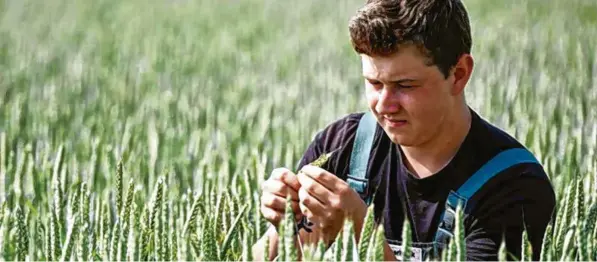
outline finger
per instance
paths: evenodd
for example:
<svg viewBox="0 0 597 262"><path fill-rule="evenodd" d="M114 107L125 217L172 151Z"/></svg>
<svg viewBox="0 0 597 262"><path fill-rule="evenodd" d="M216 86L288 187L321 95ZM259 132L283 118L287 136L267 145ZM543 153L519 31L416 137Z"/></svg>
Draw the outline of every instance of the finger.
<svg viewBox="0 0 597 262"><path fill-rule="evenodd" d="M291 199L297 201L298 201L298 196L297 191L291 188L286 184L280 181L276 180L268 180L264 182L263 186L263 190L264 192L268 192L279 196L285 198L289 195L290 195Z"/></svg>
<svg viewBox="0 0 597 262"><path fill-rule="evenodd" d="M278 226L279 223L283 217L283 213L279 212L269 208L262 206L261 209L262 216L268 221L276 226Z"/></svg>
<svg viewBox="0 0 597 262"><path fill-rule="evenodd" d="M320 183L304 173L300 172L297 176L298 179L301 184L301 188L308 192L310 196L314 197L318 200L323 204L327 204L332 196L332 192L329 191L329 189L320 184Z"/></svg>
<svg viewBox="0 0 597 262"><path fill-rule="evenodd" d="M317 219L317 217L326 217L326 211L323 204L317 199L309 195L309 194L305 189L301 188L299 191L299 205L301 209L301 212L307 216L311 221L311 217L312 218Z"/></svg>
<svg viewBox="0 0 597 262"><path fill-rule="evenodd" d="M310 210L304 205L303 204L299 202L299 206L302 214L307 218L307 222L310 222L315 224L319 224L320 222L320 217L318 217Z"/></svg>
<svg viewBox="0 0 597 262"><path fill-rule="evenodd" d="M280 212L284 213L286 208L286 199L284 198L271 193L265 192L266 193L262 194L261 201L262 205ZM296 201L291 201L291 207L294 212L300 211L298 200Z"/></svg>
<svg viewBox="0 0 597 262"><path fill-rule="evenodd" d="M300 184L296 178L296 174L295 174L291 171L285 168L277 168L272 171L271 178L274 178L281 181L289 186L296 191L300 188Z"/></svg>
<svg viewBox="0 0 597 262"><path fill-rule="evenodd" d="M339 185L346 183L335 175L322 168L310 165L306 165L300 170L299 174L303 173L315 180L319 182L322 186L326 187L330 192L335 192L339 189Z"/></svg>

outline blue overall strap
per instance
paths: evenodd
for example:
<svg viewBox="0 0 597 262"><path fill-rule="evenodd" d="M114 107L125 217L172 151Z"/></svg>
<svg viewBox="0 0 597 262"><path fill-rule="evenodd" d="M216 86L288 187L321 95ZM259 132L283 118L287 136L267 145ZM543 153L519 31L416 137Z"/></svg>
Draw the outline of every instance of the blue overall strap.
<svg viewBox="0 0 597 262"><path fill-rule="evenodd" d="M361 195L366 195L365 201L368 206L371 201L371 197L368 193L368 178L367 167L370 153L377 125L377 121L371 112L366 112L360 120L358 125L349 164L349 173L347 179L347 181L351 188Z"/></svg>
<svg viewBox="0 0 597 262"><path fill-rule="evenodd" d="M523 148L513 148L501 152L486 163L465 182L456 192L450 191L444 212L441 217L439 227L434 241L446 244L448 239L453 237L453 231L455 220L455 211L459 203L463 211L467 211L466 206L469 199L489 180L504 170L515 165L525 163L539 163L532 153Z"/></svg>

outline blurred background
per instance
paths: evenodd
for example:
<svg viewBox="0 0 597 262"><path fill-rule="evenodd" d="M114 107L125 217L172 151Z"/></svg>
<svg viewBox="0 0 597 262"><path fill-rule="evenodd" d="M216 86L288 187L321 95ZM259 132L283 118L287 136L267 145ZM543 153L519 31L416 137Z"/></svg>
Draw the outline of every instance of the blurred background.
<svg viewBox="0 0 597 262"><path fill-rule="evenodd" d="M132 212L146 213L159 180L164 182L164 214L170 214L171 233L185 225L195 193L208 203L220 203L221 194L231 201L230 218L240 214L246 225L256 224L256 228L243 230L238 234L251 241L263 232L264 225L258 214L258 186L274 167L294 168L315 133L331 122L349 113L367 110L359 58L353 51L348 38L347 21L365 1L184 0L121 1L111 0L0 0L0 189L7 214L21 206L26 214L25 224L29 226L30 245L36 245L36 234L48 235L52 224L51 207L57 206L74 213L72 205L80 195L91 197L86 219L90 238L85 256L95 254L104 260L109 257L107 246L95 241L105 235L100 226L106 218L106 228L112 228L118 215L118 195L125 193L130 178L138 189L132 201ZM509 132L526 145L543 162L563 206L566 194L583 198L581 205L588 207L597 202L597 53L597 1L593 0L463 0L470 14L473 33L473 55L476 60L475 70L466 91L469 104L486 119ZM33 259L47 259L53 242L40 237L39 250L29 247L27 254ZM18 253L7 232L1 245L4 259L13 259ZM233 241L238 248L217 258L232 258L242 252L241 244ZM59 231L59 244L67 240L67 220ZM194 253L181 247L175 254L193 260ZM226 232L212 243L221 248ZM116 173L119 161L124 165L124 176ZM241 214L240 204L247 202L249 207ZM9 225L1 224L4 231L11 232ZM216 207L205 204L204 212ZM138 221L130 232L139 231ZM207 228L207 222L199 222L200 228ZM182 247L186 240L176 238ZM200 249L198 257L208 251Z"/></svg>

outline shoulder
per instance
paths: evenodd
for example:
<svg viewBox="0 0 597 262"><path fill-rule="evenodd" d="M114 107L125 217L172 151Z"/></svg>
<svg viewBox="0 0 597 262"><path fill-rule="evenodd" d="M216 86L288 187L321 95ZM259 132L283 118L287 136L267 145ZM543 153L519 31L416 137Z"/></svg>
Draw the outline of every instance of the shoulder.
<svg viewBox="0 0 597 262"><path fill-rule="evenodd" d="M472 165L474 169L470 170L472 174L490 161L502 163L504 161L509 162L513 160L518 163L514 164L500 172L499 176L494 179L502 182L509 181L527 180L529 179L549 182L549 178L542 165L539 161L518 161L522 158L528 158L528 152L532 158L536 158L533 152L527 148L515 138L507 132L484 119L473 111L473 119L471 135L471 139L464 148L465 153L474 160ZM498 159L493 159L501 154L502 154ZM503 154L509 150L508 154Z"/></svg>
<svg viewBox="0 0 597 262"><path fill-rule="evenodd" d="M476 132L478 133L478 140L482 140L486 143L483 144L491 143L495 147L494 150L498 151L502 151L506 149L513 148L523 147L523 145L515 138L510 134L503 129L490 122L482 117L482 116L471 110Z"/></svg>
<svg viewBox="0 0 597 262"><path fill-rule="evenodd" d="M500 175L489 181L477 195L471 199L474 208L471 214L474 218L486 221L493 221L504 226L515 226L519 225L521 216L525 213L530 217L536 217L535 221L547 221L552 217L556 202L556 196L551 181L541 165L527 163L515 165L503 171Z"/></svg>
<svg viewBox="0 0 597 262"><path fill-rule="evenodd" d="M556 203L556 197L551 182L539 164L525 164L514 166L506 170L500 175L488 182L480 194L471 199L475 199L476 203L470 213L465 217L468 244L471 248L470 256L485 260L496 260L493 256L497 251L501 242L505 238L508 250L515 254L520 254L521 238L523 230L527 229L528 237L534 248L541 248L541 242L548 223L554 219ZM485 251L489 249L493 250L490 255Z"/></svg>
<svg viewBox="0 0 597 262"><path fill-rule="evenodd" d="M506 241L507 249L518 256L520 254L521 238L523 230L527 230L528 237L534 249L541 248L542 239L547 226L554 218L556 203L555 193L549 180L539 165L518 165L506 171L505 179L494 180L480 197L478 203L465 219L467 235L467 246L470 246L468 256L481 260L495 260L497 251L502 240Z"/></svg>
<svg viewBox="0 0 597 262"><path fill-rule="evenodd" d="M551 213L555 205L555 193L549 177L540 163L519 163L511 166L500 172L501 173L488 181L477 194L473 197L472 202L475 206L475 216L481 216L499 213L507 213L506 210L513 208L527 208L539 213L544 214ZM476 133L475 142L479 159L483 164L505 150L518 148L528 150L525 146L512 136L505 131L492 124L475 114L473 117L477 118L475 125Z"/></svg>

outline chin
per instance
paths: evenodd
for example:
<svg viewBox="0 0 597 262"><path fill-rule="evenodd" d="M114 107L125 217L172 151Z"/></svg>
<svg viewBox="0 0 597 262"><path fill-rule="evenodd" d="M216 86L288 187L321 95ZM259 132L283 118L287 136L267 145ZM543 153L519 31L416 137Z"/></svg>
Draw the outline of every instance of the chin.
<svg viewBox="0 0 597 262"><path fill-rule="evenodd" d="M414 139L411 137L407 137L403 135L401 135L389 134L388 136L393 143L396 144L403 146L412 146L416 144Z"/></svg>

